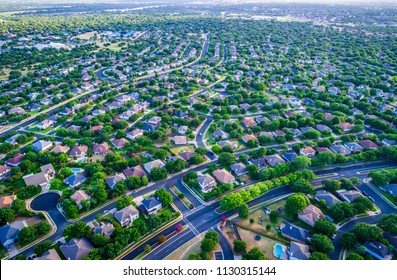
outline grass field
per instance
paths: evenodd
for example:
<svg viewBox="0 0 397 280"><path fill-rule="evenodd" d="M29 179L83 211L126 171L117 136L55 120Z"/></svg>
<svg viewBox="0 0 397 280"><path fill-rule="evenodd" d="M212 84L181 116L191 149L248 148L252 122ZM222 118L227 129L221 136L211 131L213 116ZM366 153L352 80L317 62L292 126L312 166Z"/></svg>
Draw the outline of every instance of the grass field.
<svg viewBox="0 0 397 280"><path fill-rule="evenodd" d="M93 37L95 33L98 33L95 31L90 31L92 32L88 32L80 34L79 35L74 37L74 38L78 38L84 40L88 40L92 37Z"/></svg>
<svg viewBox="0 0 397 280"><path fill-rule="evenodd" d="M247 252L256 247L260 248L261 250L265 252L266 259L273 260L277 259L273 254L273 246L278 243L280 243L280 242L264 236L261 236L260 240L256 240L255 238L258 234L255 233L250 231L239 228L236 230L238 230L242 240L244 240L247 244Z"/></svg>
<svg viewBox="0 0 397 280"><path fill-rule="evenodd" d="M177 155L184 151L194 151L194 146L190 145L188 146L179 146L170 148L170 151L175 155Z"/></svg>

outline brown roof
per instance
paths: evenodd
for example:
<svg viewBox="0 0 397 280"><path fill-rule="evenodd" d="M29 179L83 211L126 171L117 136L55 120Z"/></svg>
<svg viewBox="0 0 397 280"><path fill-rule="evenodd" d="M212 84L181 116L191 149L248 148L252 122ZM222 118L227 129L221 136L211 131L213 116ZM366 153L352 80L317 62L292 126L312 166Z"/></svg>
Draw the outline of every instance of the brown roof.
<svg viewBox="0 0 397 280"><path fill-rule="evenodd" d="M256 136L254 135L246 135L242 137L242 139L246 144L249 140L253 139L252 140L256 141L258 140Z"/></svg>
<svg viewBox="0 0 397 280"><path fill-rule="evenodd" d="M139 165L133 167L123 170L124 175L127 177L136 176L140 177L147 176L147 172Z"/></svg>
<svg viewBox="0 0 397 280"><path fill-rule="evenodd" d="M70 148L68 146L64 145L58 145L54 147L51 151L51 152L58 153L63 153L67 152Z"/></svg>
<svg viewBox="0 0 397 280"><path fill-rule="evenodd" d="M188 161L191 157L191 156L195 154L194 152L190 151L185 151L181 153L180 152L179 156L186 161Z"/></svg>
<svg viewBox="0 0 397 280"><path fill-rule="evenodd" d="M85 145L80 145L78 146L74 146L70 152L69 155L71 157L79 155L82 153L86 153L88 149L89 148Z"/></svg>
<svg viewBox="0 0 397 280"><path fill-rule="evenodd" d="M235 180L235 177L229 172L225 169L220 169L222 170L216 170L212 173L215 178L221 183L231 182Z"/></svg>
<svg viewBox="0 0 397 280"><path fill-rule="evenodd" d="M122 147L120 148L124 148L124 146L127 142L128 144L128 140L124 138L120 138L122 139L115 139L111 141L113 145L117 148Z"/></svg>
<svg viewBox="0 0 397 280"><path fill-rule="evenodd" d="M93 131L100 131L104 128L103 127L102 125L97 125L99 126L92 126L91 129Z"/></svg>
<svg viewBox="0 0 397 280"><path fill-rule="evenodd" d="M107 142L104 142L99 144L95 143L93 145L93 151L94 153L105 154L109 152L109 146Z"/></svg>
<svg viewBox="0 0 397 280"><path fill-rule="evenodd" d="M70 197L75 201L77 205L80 205L81 201L85 200L90 199L90 196L83 190L78 190Z"/></svg>
<svg viewBox="0 0 397 280"><path fill-rule="evenodd" d="M13 157L8 159L6 162L12 164L17 164L21 162L22 160L24 155L22 154L17 154Z"/></svg>
<svg viewBox="0 0 397 280"><path fill-rule="evenodd" d="M2 165L0 165L0 174L7 172L11 170L10 167Z"/></svg>
<svg viewBox="0 0 397 280"><path fill-rule="evenodd" d="M366 149L375 149L379 147L377 144L370 140L365 140L358 142L359 145Z"/></svg>
<svg viewBox="0 0 397 280"><path fill-rule="evenodd" d="M316 153L315 152L315 151L312 147L308 146L304 148L301 148L300 152L304 154Z"/></svg>
<svg viewBox="0 0 397 280"><path fill-rule="evenodd" d="M242 122L243 125L247 127L254 126L257 124L254 119L244 119Z"/></svg>
<svg viewBox="0 0 397 280"><path fill-rule="evenodd" d="M12 207L11 206L15 198L14 196L7 196L3 197L0 197L0 208L8 207Z"/></svg>

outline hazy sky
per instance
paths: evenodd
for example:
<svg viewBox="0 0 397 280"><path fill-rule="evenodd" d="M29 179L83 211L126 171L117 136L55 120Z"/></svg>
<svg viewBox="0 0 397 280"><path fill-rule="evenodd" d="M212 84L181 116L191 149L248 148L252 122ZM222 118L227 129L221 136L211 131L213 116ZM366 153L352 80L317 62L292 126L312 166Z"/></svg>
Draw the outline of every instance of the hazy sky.
<svg viewBox="0 0 397 280"><path fill-rule="evenodd" d="M163 2L166 3L201 3L205 4L209 3L213 4L220 3L225 4L230 3L234 4L241 3L279 3L283 4L294 3L303 3L326 4L358 4L362 3L367 4L392 4L397 5L397 0L0 0L0 6L2 2L7 4L14 3L22 4L35 3L77 3L137 3L141 4L154 2L159 3Z"/></svg>

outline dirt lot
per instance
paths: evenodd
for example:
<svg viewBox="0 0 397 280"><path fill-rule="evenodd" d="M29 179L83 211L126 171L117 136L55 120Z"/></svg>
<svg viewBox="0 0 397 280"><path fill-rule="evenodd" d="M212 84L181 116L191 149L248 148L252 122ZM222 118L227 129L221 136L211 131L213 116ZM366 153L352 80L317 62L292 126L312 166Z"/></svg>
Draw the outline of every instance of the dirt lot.
<svg viewBox="0 0 397 280"><path fill-rule="evenodd" d="M255 233L250 231L239 228L238 229L238 230L242 240L244 240L247 244L247 251L251 250L252 248L257 247L266 253L265 254L266 258L272 260L277 259L273 254L273 246L279 242L275 240L268 238L264 236L260 236L260 240L256 240L255 238L258 234Z"/></svg>

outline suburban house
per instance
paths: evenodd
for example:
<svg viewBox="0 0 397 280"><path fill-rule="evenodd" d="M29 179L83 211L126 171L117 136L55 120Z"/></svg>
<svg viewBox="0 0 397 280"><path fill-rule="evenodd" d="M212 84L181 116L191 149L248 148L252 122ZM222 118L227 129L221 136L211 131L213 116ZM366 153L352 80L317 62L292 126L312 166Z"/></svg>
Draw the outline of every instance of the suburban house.
<svg viewBox="0 0 397 280"><path fill-rule="evenodd" d="M393 196L396 197L397 195L397 184L388 184L390 185L383 186L382 189L388 192Z"/></svg>
<svg viewBox="0 0 397 280"><path fill-rule="evenodd" d="M245 136L241 137L242 140L246 145L249 140L258 141L258 138L254 135L243 135Z"/></svg>
<svg viewBox="0 0 397 280"><path fill-rule="evenodd" d="M158 159L153 161L152 161L145 164L144 163L144 168L148 174L149 172L150 174L150 170L151 172L152 168L157 167L163 168L165 166L164 162Z"/></svg>
<svg viewBox="0 0 397 280"><path fill-rule="evenodd" d="M275 154L273 155L266 156L264 157L266 161L269 165L273 167L277 165L277 164L284 163L286 162L277 154Z"/></svg>
<svg viewBox="0 0 397 280"><path fill-rule="evenodd" d="M65 153L69 151L70 149L70 147L65 145L58 145L54 147L51 151L51 152L56 153Z"/></svg>
<svg viewBox="0 0 397 280"><path fill-rule="evenodd" d="M295 106L300 107L302 105L302 101L296 98L291 98L290 97L289 102L291 106Z"/></svg>
<svg viewBox="0 0 397 280"><path fill-rule="evenodd" d="M178 156L187 162L187 161L191 160L190 159L195 153L189 150L186 151L182 152L178 155Z"/></svg>
<svg viewBox="0 0 397 280"><path fill-rule="evenodd" d="M311 204L310 205L303 209L302 212L298 213L298 219L313 227L317 220L319 219L323 219L326 217L325 216L319 208Z"/></svg>
<svg viewBox="0 0 397 280"><path fill-rule="evenodd" d="M213 188L217 185L216 181L211 175L207 174L202 174L204 175L198 175L197 180L198 183L202 192L205 193L212 191Z"/></svg>
<svg viewBox="0 0 397 280"><path fill-rule="evenodd" d="M22 162L24 155L22 154L17 154L13 157L5 161L6 165L14 167L20 166L18 165Z"/></svg>
<svg viewBox="0 0 397 280"><path fill-rule="evenodd" d="M88 146L84 145L77 145L72 148L69 154L69 158L80 158L85 157L88 150Z"/></svg>
<svg viewBox="0 0 397 280"><path fill-rule="evenodd" d="M26 113L24 109L20 107L16 107L9 109L8 112L9 115L14 114L18 115L22 115Z"/></svg>
<svg viewBox="0 0 397 280"><path fill-rule="evenodd" d="M230 146L232 149L236 149L239 146L237 141L231 141L227 140L225 141L221 141L217 144L222 148L226 146Z"/></svg>
<svg viewBox="0 0 397 280"><path fill-rule="evenodd" d="M187 143L187 139L186 136L180 136L178 135L173 137L173 141L175 145L185 145Z"/></svg>
<svg viewBox="0 0 397 280"><path fill-rule="evenodd" d="M75 188L82 184L86 179L86 177L84 175L76 173L75 173L70 176L64 179L63 182L71 188Z"/></svg>
<svg viewBox="0 0 397 280"><path fill-rule="evenodd" d="M229 136L230 135L222 130L219 129L217 130L214 132L213 131L213 136L216 138L223 139L227 139Z"/></svg>
<svg viewBox="0 0 397 280"><path fill-rule="evenodd" d="M309 231L294 225L287 222L280 225L280 229L281 235L289 239L297 242L304 243L306 242L309 236Z"/></svg>
<svg viewBox="0 0 397 280"><path fill-rule="evenodd" d="M241 163L236 163L231 165L230 167L234 174L237 174L235 175L239 176L243 175L249 172L246 170L246 166L243 163L239 162Z"/></svg>
<svg viewBox="0 0 397 280"><path fill-rule="evenodd" d="M341 201L332 194L329 192L325 190L320 190L318 191L317 191L315 196L314 197L315 200L319 202L319 201L324 200L326 204L327 207L329 207L334 204L341 202Z"/></svg>
<svg viewBox="0 0 397 280"><path fill-rule="evenodd" d="M229 172L225 169L221 169L220 171L219 169L214 171L213 172L212 174L216 180L222 184L223 183L231 183L235 181L235 177Z"/></svg>
<svg viewBox="0 0 397 280"><path fill-rule="evenodd" d="M129 205L120 210L115 212L114 215L115 219L119 222L122 227L127 227L131 226L133 221L137 219L139 217L139 213L138 211L133 205Z"/></svg>
<svg viewBox="0 0 397 280"><path fill-rule="evenodd" d="M60 249L63 254L67 260L82 260L94 247L89 241L87 238L83 237L81 238L74 238L65 244L60 246Z"/></svg>
<svg viewBox="0 0 397 280"><path fill-rule="evenodd" d="M34 151L37 152L45 151L51 148L53 145L51 141L37 140L32 146Z"/></svg>
<svg viewBox="0 0 397 280"><path fill-rule="evenodd" d="M11 171L11 168L7 166L3 165L0 165L0 180L7 178Z"/></svg>
<svg viewBox="0 0 397 280"><path fill-rule="evenodd" d="M121 139L112 139L111 142L116 149L124 149L126 143L128 143L128 140L124 138L119 138Z"/></svg>
<svg viewBox="0 0 397 280"><path fill-rule="evenodd" d="M161 122L161 117L155 116L154 116L148 120L148 124L155 125L153 126L158 126Z"/></svg>
<svg viewBox="0 0 397 280"><path fill-rule="evenodd" d="M318 131L322 132L327 131L331 131L333 130L329 127L325 125L321 124L317 124L315 127Z"/></svg>
<svg viewBox="0 0 397 280"><path fill-rule="evenodd" d="M113 190L117 183L117 182L122 181L126 179L125 175L122 173L118 173L118 174L111 176L107 177L106 182L109 187L109 188Z"/></svg>
<svg viewBox="0 0 397 280"><path fill-rule="evenodd" d="M49 249L48 251L44 252L41 256L34 259L35 260L62 260L55 249Z"/></svg>
<svg viewBox="0 0 397 280"><path fill-rule="evenodd" d="M106 155L109 151L110 150L109 146L107 142L104 142L99 144L95 143L93 145L93 154L102 156Z"/></svg>
<svg viewBox="0 0 397 280"><path fill-rule="evenodd" d="M43 187L48 186L49 181L54 178L55 174L55 171L51 163L40 167L41 171L40 173L34 174L29 174L23 177L23 179L26 185L27 186L31 185Z"/></svg>
<svg viewBox="0 0 397 280"><path fill-rule="evenodd" d="M342 130L342 132L346 133L351 131L351 129L355 126L352 124L347 122L343 122L338 125L339 126L340 126Z"/></svg>
<svg viewBox="0 0 397 280"><path fill-rule="evenodd" d="M19 136L19 134L16 134L6 139L5 142L9 143L13 145L16 145L17 144L17 140Z"/></svg>
<svg viewBox="0 0 397 280"><path fill-rule="evenodd" d="M143 136L143 130L141 129L134 129L136 130L132 130L132 131L127 133L127 138L131 139L132 140L133 140L141 136Z"/></svg>
<svg viewBox="0 0 397 280"><path fill-rule="evenodd" d="M368 241L364 243L365 251L365 252L369 254L375 258L379 260L391 260L392 258L391 254L390 253L390 249L385 245L379 242L368 242Z"/></svg>
<svg viewBox="0 0 397 280"><path fill-rule="evenodd" d="M162 203L153 195L151 196L143 199L142 202L142 209L145 213L150 215L152 214L156 214L162 207Z"/></svg>
<svg viewBox="0 0 397 280"><path fill-rule="evenodd" d="M37 130L38 129L44 130L47 129L53 125L55 123L51 120L48 120L46 119L44 120L38 124L36 126Z"/></svg>
<svg viewBox="0 0 397 280"><path fill-rule="evenodd" d="M363 150L363 147L362 147L358 144L354 142L347 142L343 145L352 152L354 152L352 153L358 152Z"/></svg>
<svg viewBox="0 0 397 280"><path fill-rule="evenodd" d="M299 243L292 241L289 246L287 252L289 261L290 260L309 260L311 256L311 254L309 250L309 246L301 243Z"/></svg>
<svg viewBox="0 0 397 280"><path fill-rule="evenodd" d="M133 176L137 176L141 178L145 176L147 176L147 172L141 167L143 166L138 165L124 170L123 169L123 173L127 178Z"/></svg>
<svg viewBox="0 0 397 280"><path fill-rule="evenodd" d="M23 228L28 226L25 220L22 221L15 221L0 228L0 241L1 243L4 247L14 243L17 238L19 233Z"/></svg>
<svg viewBox="0 0 397 280"><path fill-rule="evenodd" d="M91 197L83 190L77 190L71 197L76 203L79 208L81 209L82 207L81 202L84 200L89 200Z"/></svg>
<svg viewBox="0 0 397 280"><path fill-rule="evenodd" d="M254 165L260 168L266 167L267 165L264 159L265 158L258 158L256 159L250 158L248 162L249 163Z"/></svg>
<svg viewBox="0 0 397 280"><path fill-rule="evenodd" d="M386 138L382 140L382 144L386 146L395 146L397 143L397 141L393 140L390 140Z"/></svg>
<svg viewBox="0 0 397 280"><path fill-rule="evenodd" d="M298 155L293 151L290 151L282 153L282 158L284 158L287 162L291 162L295 160Z"/></svg>
<svg viewBox="0 0 397 280"><path fill-rule="evenodd" d="M308 146L304 148L301 148L300 151L300 155L306 156L309 157L314 157L316 152L312 147Z"/></svg>
<svg viewBox="0 0 397 280"><path fill-rule="evenodd" d="M105 236L109 238L111 238L110 237L114 230L114 227L112 223L106 222L100 222L98 226L93 229L93 233L96 234L100 234Z"/></svg>
<svg viewBox="0 0 397 280"><path fill-rule="evenodd" d="M189 126L180 126L178 129L178 133L184 135L187 133L188 127Z"/></svg>
<svg viewBox="0 0 397 280"><path fill-rule="evenodd" d="M377 144L370 140L362 140L357 143L365 149L377 149L379 146Z"/></svg>
<svg viewBox="0 0 397 280"><path fill-rule="evenodd" d="M241 122L245 128L250 128L248 127L256 126L257 124L255 120L253 119L243 119L245 120L241 120L243 121Z"/></svg>
<svg viewBox="0 0 397 280"><path fill-rule="evenodd" d="M346 201L350 203L354 201L356 198L364 196L362 194L362 193L356 190L348 190L343 189L336 191L341 198Z"/></svg>
<svg viewBox="0 0 397 280"><path fill-rule="evenodd" d="M344 154L342 155L347 155L351 154L351 151L349 150L345 147L339 144L335 144L337 145L331 145L329 148L332 152L337 153Z"/></svg>
<svg viewBox="0 0 397 280"><path fill-rule="evenodd" d="M15 196L13 195L9 196L0 197L0 208L4 208L11 207L13 202L15 198Z"/></svg>

